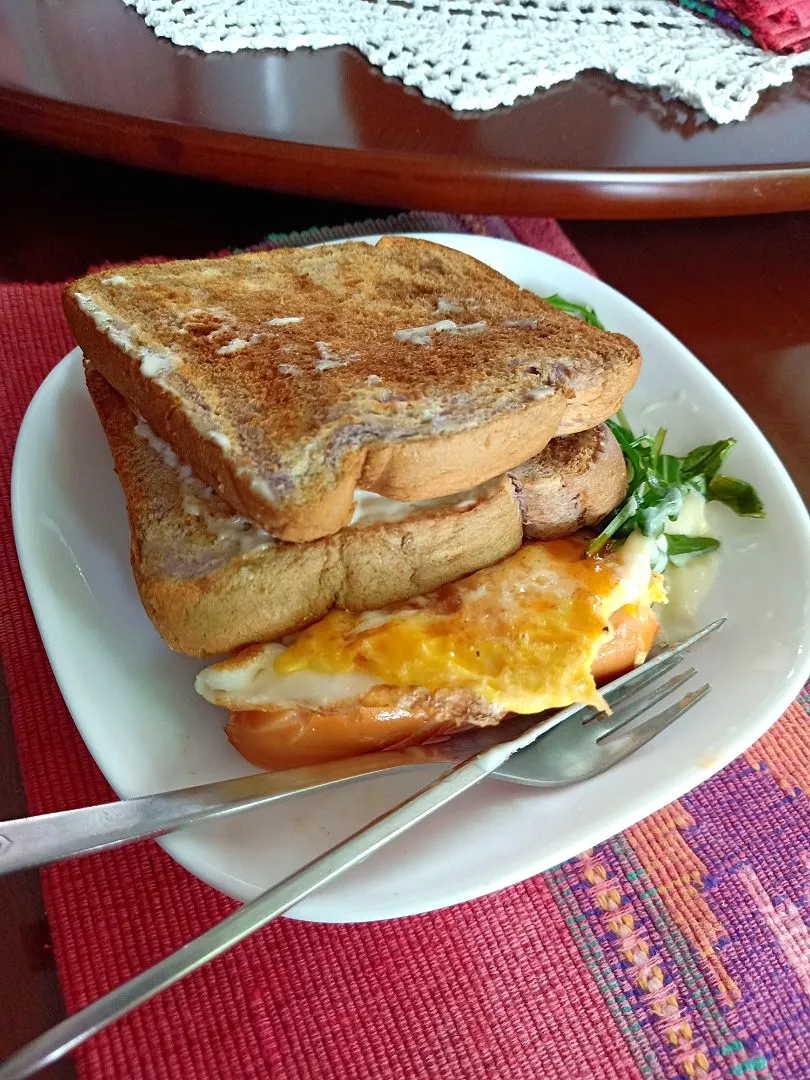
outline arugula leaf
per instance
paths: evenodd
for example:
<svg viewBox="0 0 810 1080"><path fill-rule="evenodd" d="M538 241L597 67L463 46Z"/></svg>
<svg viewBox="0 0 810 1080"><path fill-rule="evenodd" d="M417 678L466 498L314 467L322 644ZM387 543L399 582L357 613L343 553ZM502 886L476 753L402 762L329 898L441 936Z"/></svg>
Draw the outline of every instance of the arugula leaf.
<svg viewBox="0 0 810 1080"><path fill-rule="evenodd" d="M660 454L656 461L656 470L659 477L665 482L671 484L678 484L682 476L682 460L674 455L664 454Z"/></svg>
<svg viewBox="0 0 810 1080"><path fill-rule="evenodd" d="M625 429L611 421L607 422L611 428L623 452L626 462L629 467L631 475L630 479L644 472L642 458L635 439L629 439Z"/></svg>
<svg viewBox="0 0 810 1080"><path fill-rule="evenodd" d="M683 460L681 470L681 476L692 483L696 490L705 495L709 486L725 458L736 443L736 439L730 438L709 445L699 447L691 451Z"/></svg>
<svg viewBox="0 0 810 1080"><path fill-rule="evenodd" d="M638 509L638 501L635 494L631 494L626 499L625 503L618 509L599 534L590 543L586 551L587 555L595 554L604 547L613 536L618 533L623 539L632 532L634 527L633 523L635 515ZM646 486L642 484L646 494ZM629 522L629 527L624 528Z"/></svg>
<svg viewBox="0 0 810 1080"><path fill-rule="evenodd" d="M586 554L593 555L607 546L615 547L636 529L657 542L657 550L654 554L654 570L663 570L668 562L676 566L719 547L719 541L711 537L691 537L666 532L667 525L678 518L687 494L694 491L710 501L719 501L741 516L765 517L764 507L753 487L747 482L719 474L719 469L736 442L732 437L698 447L682 458L662 452L667 432L662 428L653 435L648 433L634 434L623 412L619 411L615 418L607 422L622 449L628 470L628 486L625 501L602 521L600 531L589 543Z"/></svg>
<svg viewBox="0 0 810 1080"><path fill-rule="evenodd" d="M708 486L707 501L717 501L727 506L740 516L762 518L766 516L764 506L753 486L746 482L735 478L721 475L716 475Z"/></svg>
<svg viewBox="0 0 810 1080"><path fill-rule="evenodd" d="M605 328L599 319L593 307L567 300L558 294L545 297L546 302L568 314L582 319L591 325L604 330Z"/></svg>
<svg viewBox="0 0 810 1080"><path fill-rule="evenodd" d="M676 566L680 566L696 556L705 554L711 551L718 549L720 545L717 539L710 537L695 537L671 533L666 535L667 553L669 562Z"/></svg>

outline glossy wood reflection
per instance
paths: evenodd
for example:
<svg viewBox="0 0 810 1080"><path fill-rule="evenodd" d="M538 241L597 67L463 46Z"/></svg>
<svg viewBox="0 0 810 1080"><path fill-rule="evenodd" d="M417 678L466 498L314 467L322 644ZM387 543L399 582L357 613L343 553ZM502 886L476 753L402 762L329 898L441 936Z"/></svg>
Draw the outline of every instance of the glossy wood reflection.
<svg viewBox="0 0 810 1080"><path fill-rule="evenodd" d="M26 137L158 169L331 198L423 208L591 216L676 216L792 209L810 207L810 69L800 73L793 84L767 91L748 122L717 126L677 103L666 103L657 95L592 72L503 110L461 115L384 76L349 48L205 55L156 37L136 13L117 0L77 0L67 5L39 0L0 0L0 126Z"/></svg>

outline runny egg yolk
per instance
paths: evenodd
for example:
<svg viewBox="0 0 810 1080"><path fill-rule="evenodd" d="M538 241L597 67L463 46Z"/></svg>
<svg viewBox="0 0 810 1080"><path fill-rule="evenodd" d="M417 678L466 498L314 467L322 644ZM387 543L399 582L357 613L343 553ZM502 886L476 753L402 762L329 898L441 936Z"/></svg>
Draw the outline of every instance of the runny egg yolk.
<svg viewBox="0 0 810 1080"><path fill-rule="evenodd" d="M647 548L620 556L584 558L584 540L573 538L525 544L516 554L498 564L416 600L405 601L372 616L335 611L305 631L274 660L274 671L281 676L301 671L364 674L381 684L429 688L467 688L508 712L532 713L577 702L603 705L591 670L598 653L613 633L609 618L624 605L661 598L652 594ZM636 560L635 572L628 573L628 556Z"/></svg>

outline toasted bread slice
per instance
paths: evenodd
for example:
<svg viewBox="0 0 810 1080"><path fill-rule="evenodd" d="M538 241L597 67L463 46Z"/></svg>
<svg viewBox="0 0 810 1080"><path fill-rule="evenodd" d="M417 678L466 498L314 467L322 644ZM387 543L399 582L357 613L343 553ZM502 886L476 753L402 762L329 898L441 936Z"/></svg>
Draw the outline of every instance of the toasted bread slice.
<svg viewBox="0 0 810 1080"><path fill-rule="evenodd" d="M356 487L406 501L439 497L470 488L504 472L540 452L554 435L588 429L611 415L635 381L641 363L638 349L627 337L602 331L564 314L475 259L439 245L407 238L385 238L375 246L358 243L135 267L92 275L67 287L64 299L68 320L87 357L201 479L221 493L228 504L278 538L302 542L334 533L348 523Z"/></svg>
<svg viewBox="0 0 810 1080"><path fill-rule="evenodd" d="M125 400L95 371L86 364L87 385L111 448L114 464L126 496L131 535L131 563L143 605L158 630L172 648L196 656L211 656L254 642L273 640L313 622L335 605L354 610L370 610L430 590L500 560L521 546L524 527L520 504L528 508L527 529L532 529L535 515L548 535L566 535L588 519L588 505L574 493L556 522L552 523L533 493L531 474L521 481L519 502L510 479L504 475L455 500L416 508L416 516L397 521L372 514L328 538L301 544L278 541L234 514L233 509L198 480L128 407ZM580 442L609 445L613 437L606 428L598 439L591 433L555 439L545 453L554 453L560 475L566 473L565 457L576 464L568 488L578 483L603 505L602 490L623 494L625 470L620 450L618 463L610 450L592 454L590 469L579 469L586 455L576 453ZM541 464L537 463L538 488L556 489Z"/></svg>

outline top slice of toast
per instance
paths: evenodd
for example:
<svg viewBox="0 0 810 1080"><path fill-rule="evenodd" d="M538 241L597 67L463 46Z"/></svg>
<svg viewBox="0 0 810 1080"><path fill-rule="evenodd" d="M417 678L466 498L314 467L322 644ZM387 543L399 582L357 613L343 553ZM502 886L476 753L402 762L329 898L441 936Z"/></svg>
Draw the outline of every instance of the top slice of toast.
<svg viewBox="0 0 810 1080"><path fill-rule="evenodd" d="M554 435L588 429L611 415L638 377L639 349L626 337L600 330L562 313L470 256L426 241L388 236L375 246L353 243L133 267L93 274L66 287L64 307L77 341L93 364L193 469L237 510L282 540L309 540L338 531L350 519L354 489L361 488L407 502L464 491L536 455Z"/></svg>

